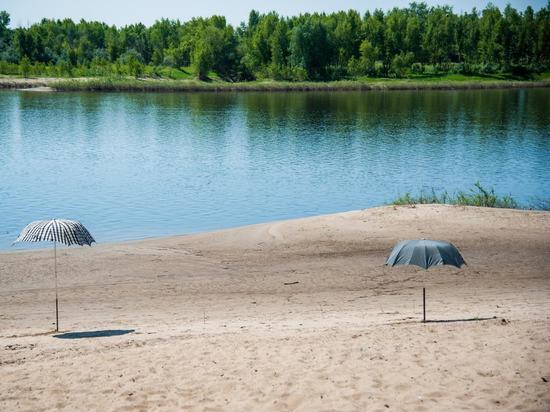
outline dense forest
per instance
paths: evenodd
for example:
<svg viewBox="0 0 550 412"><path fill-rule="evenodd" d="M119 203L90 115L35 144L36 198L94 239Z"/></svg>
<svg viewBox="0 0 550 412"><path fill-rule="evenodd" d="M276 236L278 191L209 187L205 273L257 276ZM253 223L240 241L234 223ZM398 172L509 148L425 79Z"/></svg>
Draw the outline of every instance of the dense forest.
<svg viewBox="0 0 550 412"><path fill-rule="evenodd" d="M262 14L252 10L247 22L235 27L229 25L224 17L195 18L187 22L163 19L148 27L139 23L118 28L99 22L45 19L29 27L9 28L10 16L6 11L0 12L0 73L8 74L66 76L106 76L110 75L159 76L181 72L205 79L214 74L227 81L263 79L320 81L363 77L400 77L428 72L437 73L509 73L519 76L548 70L550 66L550 3L536 12L530 5L520 12L509 5L503 10L491 5L480 11L473 9L470 13L457 14L448 6L429 7L424 3L411 3L408 8L394 8L386 12L378 10L361 15L354 9L330 14L318 13L283 18L274 12Z"/></svg>

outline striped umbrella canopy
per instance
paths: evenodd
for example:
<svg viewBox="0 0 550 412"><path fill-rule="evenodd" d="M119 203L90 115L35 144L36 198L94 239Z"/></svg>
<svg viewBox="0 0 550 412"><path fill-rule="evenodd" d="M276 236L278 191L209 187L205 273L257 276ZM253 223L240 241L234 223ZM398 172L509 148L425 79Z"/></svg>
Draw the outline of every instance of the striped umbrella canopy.
<svg viewBox="0 0 550 412"><path fill-rule="evenodd" d="M32 242L49 241L62 243L69 246L77 244L81 246L86 245L91 246L91 243L95 241L87 229L78 221L59 219L47 220L35 221L26 226L14 243L19 242Z"/></svg>
<svg viewBox="0 0 550 412"><path fill-rule="evenodd" d="M14 243L21 242L36 242L47 241L54 242L54 262L55 284L56 325L56 331L59 331L58 293L57 270L57 263L56 255L57 243L61 243L69 246L74 245L78 245L82 246L86 245L90 246L95 241L87 229L78 221L58 219L35 221L29 224L24 228L19 236Z"/></svg>

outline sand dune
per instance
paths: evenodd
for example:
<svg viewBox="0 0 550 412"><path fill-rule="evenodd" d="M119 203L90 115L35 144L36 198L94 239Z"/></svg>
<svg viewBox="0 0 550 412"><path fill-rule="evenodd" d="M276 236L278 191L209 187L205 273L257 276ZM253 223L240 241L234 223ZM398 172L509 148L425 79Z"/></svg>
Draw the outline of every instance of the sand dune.
<svg viewBox="0 0 550 412"><path fill-rule="evenodd" d="M550 335L550 213L446 206L412 207L385 207L194 235L62 250L58 255L60 291L60 321L62 332L110 331L111 336L59 339L50 333L54 321L52 251L0 253L0 410L373 410L550 410ZM460 269L444 267L426 271L412 267L385 268L383 261L397 240L420 237L450 240L460 249L469 266ZM429 319L438 322L420 323L422 286L427 286Z"/></svg>

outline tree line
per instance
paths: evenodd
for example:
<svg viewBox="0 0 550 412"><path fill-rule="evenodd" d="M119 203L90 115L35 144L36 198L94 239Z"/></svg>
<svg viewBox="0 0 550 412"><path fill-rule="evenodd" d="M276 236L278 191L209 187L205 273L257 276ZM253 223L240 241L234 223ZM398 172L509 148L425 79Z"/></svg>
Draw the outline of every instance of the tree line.
<svg viewBox="0 0 550 412"><path fill-rule="evenodd" d="M163 68L187 68L200 79L207 79L212 71L227 82L260 79L324 81L365 76L378 77L399 77L427 72L486 73L510 73L520 75L548 70L550 66L550 0L547 5L536 12L530 5L520 12L509 5L502 10L490 4L482 10L457 14L448 6L429 7L426 3L412 3L406 8L394 8L386 12L379 9L362 15L353 10L330 13L309 13L291 17L283 17L274 12L263 14L251 10L248 20L233 28L222 15L185 21L166 19L159 20L149 27L139 23L118 28L101 22L45 19L28 27L9 28L10 16L6 11L0 12L0 72L7 74L49 74L62 76L81 75L161 75Z"/></svg>

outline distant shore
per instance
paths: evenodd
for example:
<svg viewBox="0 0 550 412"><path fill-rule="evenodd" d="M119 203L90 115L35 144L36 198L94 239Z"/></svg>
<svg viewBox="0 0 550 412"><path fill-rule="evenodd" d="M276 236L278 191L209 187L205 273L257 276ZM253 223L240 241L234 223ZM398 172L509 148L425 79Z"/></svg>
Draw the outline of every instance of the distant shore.
<svg viewBox="0 0 550 412"><path fill-rule="evenodd" d="M438 79L418 80L404 79L350 80L327 82L296 82L274 81L258 81L231 83L218 81L208 82L192 80L149 79L119 78L54 78L40 77L34 78L0 77L0 89L25 89L45 91L63 91L150 92L226 92L265 91L274 92L297 91L360 91L423 90L454 90L477 89L532 88L539 88L550 87L550 80L499 80L474 78L470 80L456 80Z"/></svg>

